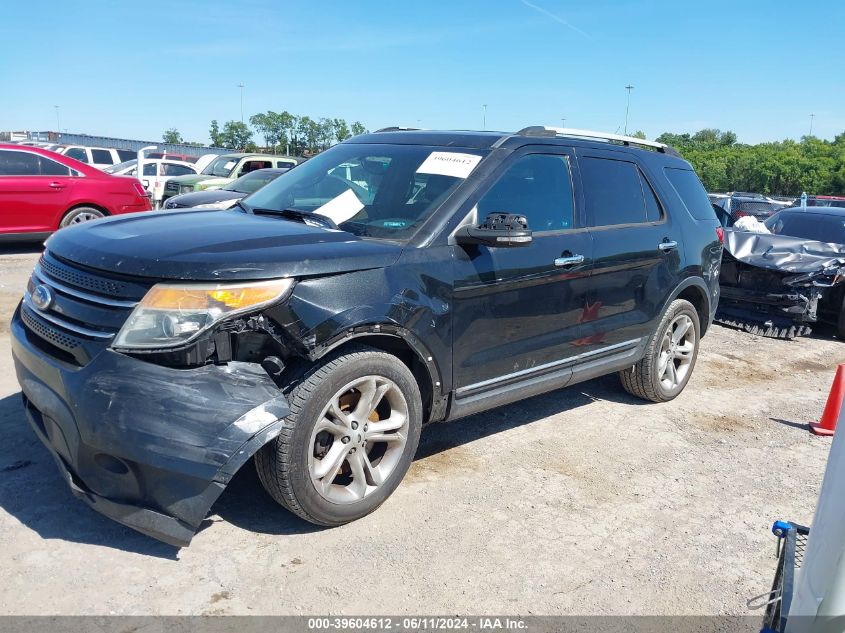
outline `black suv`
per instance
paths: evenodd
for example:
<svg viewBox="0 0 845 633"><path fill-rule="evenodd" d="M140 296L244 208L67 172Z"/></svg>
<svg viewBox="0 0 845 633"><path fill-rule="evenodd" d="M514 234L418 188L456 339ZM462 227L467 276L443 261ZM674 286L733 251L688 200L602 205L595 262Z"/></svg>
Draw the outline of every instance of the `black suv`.
<svg viewBox="0 0 845 633"><path fill-rule="evenodd" d="M12 321L14 359L25 408L36 434L49 447L74 494L97 510L137 530L178 546L188 543L211 506L241 466L254 457L260 479L274 499L304 519L322 525L340 525L374 511L398 485L413 458L423 424L454 419L615 371L627 392L658 403L676 397L689 380L703 335L718 303L722 229L691 166L665 145L607 134L531 126L517 133L389 131L355 137L309 160L226 211L191 210L117 217L59 231L50 238Z"/></svg>

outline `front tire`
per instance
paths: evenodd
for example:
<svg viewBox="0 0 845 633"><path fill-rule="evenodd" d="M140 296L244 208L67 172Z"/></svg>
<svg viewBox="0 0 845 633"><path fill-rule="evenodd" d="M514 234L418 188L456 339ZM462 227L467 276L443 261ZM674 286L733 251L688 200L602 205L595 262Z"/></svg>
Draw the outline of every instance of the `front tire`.
<svg viewBox="0 0 845 633"><path fill-rule="evenodd" d="M291 411L279 436L255 455L255 462L259 478L267 491L276 501L307 521L324 526L342 525L371 513L390 496L406 473L417 449L422 423L422 407L419 388L411 371L396 357L373 348L357 347L332 355L319 366L309 371L288 394Z"/></svg>
<svg viewBox="0 0 845 633"><path fill-rule="evenodd" d="M667 402L678 396L689 381L697 358L700 336L700 324L698 314L693 305L686 300L676 299L670 305L654 334L649 341L643 358L632 367L618 373L625 390L632 395L653 402Z"/></svg>
<svg viewBox="0 0 845 633"><path fill-rule="evenodd" d="M101 218L107 215L102 211L93 207L78 207L68 212L61 221L59 228L63 228Z"/></svg>

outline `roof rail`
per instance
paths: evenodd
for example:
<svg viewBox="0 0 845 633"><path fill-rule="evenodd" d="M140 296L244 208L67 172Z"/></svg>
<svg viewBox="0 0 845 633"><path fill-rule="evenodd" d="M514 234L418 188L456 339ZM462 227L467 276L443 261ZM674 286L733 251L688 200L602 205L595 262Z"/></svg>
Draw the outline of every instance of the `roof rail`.
<svg viewBox="0 0 845 633"><path fill-rule="evenodd" d="M634 145L651 148L670 155L679 156L678 152L666 144L623 135L579 129L548 126L528 126L515 133L524 136L560 136L601 140L609 142L617 142L626 145Z"/></svg>
<svg viewBox="0 0 845 633"><path fill-rule="evenodd" d="M418 131L423 128L419 128L400 126L390 126L388 127L382 128L374 131L374 133L388 132L399 131Z"/></svg>

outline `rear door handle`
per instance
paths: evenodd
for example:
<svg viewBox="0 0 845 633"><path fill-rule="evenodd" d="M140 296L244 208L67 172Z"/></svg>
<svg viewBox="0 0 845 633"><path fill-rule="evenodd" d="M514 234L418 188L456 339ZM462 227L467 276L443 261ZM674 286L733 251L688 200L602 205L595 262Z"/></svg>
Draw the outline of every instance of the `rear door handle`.
<svg viewBox="0 0 845 633"><path fill-rule="evenodd" d="M62 183L58 182L50 182L49 186L54 189L61 189L65 188L66 185Z"/></svg>
<svg viewBox="0 0 845 633"><path fill-rule="evenodd" d="M584 262L584 255L573 255L571 256L561 257L554 259L554 265L557 267L569 267L581 264Z"/></svg>
<svg viewBox="0 0 845 633"><path fill-rule="evenodd" d="M678 243L675 241L663 241L658 245L658 249L663 252L668 252L674 250L678 247Z"/></svg>

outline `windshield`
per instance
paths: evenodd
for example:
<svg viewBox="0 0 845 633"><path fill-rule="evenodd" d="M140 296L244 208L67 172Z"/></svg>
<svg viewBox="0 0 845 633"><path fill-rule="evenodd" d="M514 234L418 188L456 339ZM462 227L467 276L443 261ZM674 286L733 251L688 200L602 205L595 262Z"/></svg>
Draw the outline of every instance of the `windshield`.
<svg viewBox="0 0 845 633"><path fill-rule="evenodd" d="M408 240L420 225L463 181L486 153L485 151L409 145L359 144L341 144L311 159L244 200L247 207L275 210L294 209L328 216L343 230L361 236L399 240Z"/></svg>
<svg viewBox="0 0 845 633"><path fill-rule="evenodd" d="M229 177L232 171L238 163L238 158L227 156L223 156L214 160L202 170L201 174L222 177Z"/></svg>
<svg viewBox="0 0 845 633"><path fill-rule="evenodd" d="M845 244L845 215L832 215L808 212L782 211L767 219L764 224L772 233L782 235L828 243Z"/></svg>
<svg viewBox="0 0 845 633"><path fill-rule="evenodd" d="M136 166L137 159L122 162L105 168L103 171L107 173L117 173L129 168Z"/></svg>
<svg viewBox="0 0 845 633"><path fill-rule="evenodd" d="M253 193L275 179L283 173L277 172L255 171L241 177L222 188L223 190L249 194Z"/></svg>

